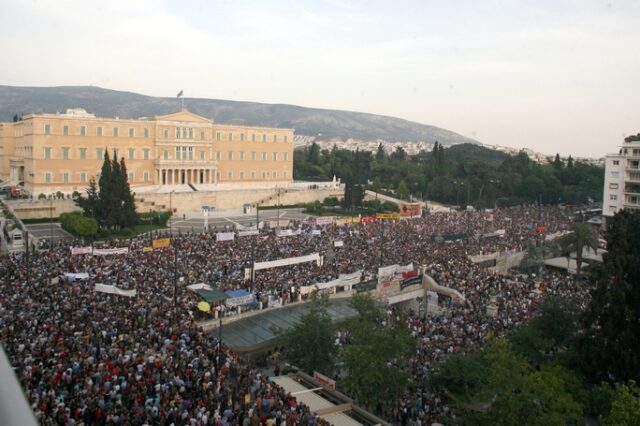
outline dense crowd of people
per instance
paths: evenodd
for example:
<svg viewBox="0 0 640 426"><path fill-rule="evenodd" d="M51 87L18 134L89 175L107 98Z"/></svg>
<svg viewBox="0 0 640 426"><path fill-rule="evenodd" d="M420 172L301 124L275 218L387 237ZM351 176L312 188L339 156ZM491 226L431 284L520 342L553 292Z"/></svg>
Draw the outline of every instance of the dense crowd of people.
<svg viewBox="0 0 640 426"><path fill-rule="evenodd" d="M46 425L80 424L271 425L322 425L324 421L218 342L215 335L203 333L194 316L199 296L185 289L187 284L204 283L222 291L244 289L255 292L259 300L268 295L279 300L296 300L302 286L333 280L340 274L363 270L363 275L375 276L379 266L394 264L424 265L425 271L441 284L459 290L469 303L463 304L441 299L441 313L427 318L414 313L407 322L419 346L407 364L410 372L419 381L450 353L468 352L480 346L490 335L501 335L527 320L546 294L574 295L586 301L587 295L581 286L565 274L549 274L542 280L532 276L498 275L469 260L470 255L523 250L530 241L541 241L546 234L570 229L571 217L559 207L532 206L513 209L499 209L490 214L473 211L436 214L409 220L333 225L299 224L299 233L281 238L264 230L259 236L236 237L230 241L217 242L214 232L175 235L172 247L147 252L152 240L163 236L156 234L102 243L104 247L129 247L128 253L109 256L71 255L69 247L83 245L78 241L57 244L51 249L0 257L0 338L39 422ZM386 417L397 424L427 424L450 414L444 397L420 389L377 409ZM257 271L253 281L245 275L255 253L255 262L332 252L320 266L316 261ZM134 299L93 291L96 282L138 291ZM88 273L88 279L74 280L64 279L65 273ZM176 275L183 278L174 306L173 283ZM497 306L495 317L486 314L490 303ZM506 230L502 236L485 236L498 229Z"/></svg>

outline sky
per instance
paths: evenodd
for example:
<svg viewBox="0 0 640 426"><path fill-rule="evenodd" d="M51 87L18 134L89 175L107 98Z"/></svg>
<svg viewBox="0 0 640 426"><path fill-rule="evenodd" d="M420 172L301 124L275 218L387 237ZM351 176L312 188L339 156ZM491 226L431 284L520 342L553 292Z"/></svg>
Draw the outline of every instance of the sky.
<svg viewBox="0 0 640 426"><path fill-rule="evenodd" d="M208 0L163 1L159 0L0 0L0 51L0 84L22 86L91 85L155 96L174 96L183 89L185 96L286 104L384 114L445 128L488 144L533 149L541 153L593 157L616 151L626 135L640 133L640 1L540 0L533 1L461 0L382 1L330 0Z"/></svg>

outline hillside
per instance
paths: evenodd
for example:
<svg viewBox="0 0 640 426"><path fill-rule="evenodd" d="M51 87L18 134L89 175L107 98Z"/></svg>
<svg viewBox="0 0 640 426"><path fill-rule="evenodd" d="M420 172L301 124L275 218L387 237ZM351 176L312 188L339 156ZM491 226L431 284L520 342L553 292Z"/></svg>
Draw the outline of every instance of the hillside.
<svg viewBox="0 0 640 426"><path fill-rule="evenodd" d="M432 143L436 140L445 145L465 143L477 143L477 141L445 129L392 117L356 112L311 108L282 104L272 104L196 98L185 98L185 106L192 112L213 119L217 122L231 124L294 128L297 135L318 136L321 141L333 138L373 141L381 139L391 142L413 142L424 141ZM11 121L16 114L54 112L79 107L91 112L100 117L137 118L166 114L180 109L180 101L173 97L167 98L155 97L89 86L31 87L0 86L0 121Z"/></svg>

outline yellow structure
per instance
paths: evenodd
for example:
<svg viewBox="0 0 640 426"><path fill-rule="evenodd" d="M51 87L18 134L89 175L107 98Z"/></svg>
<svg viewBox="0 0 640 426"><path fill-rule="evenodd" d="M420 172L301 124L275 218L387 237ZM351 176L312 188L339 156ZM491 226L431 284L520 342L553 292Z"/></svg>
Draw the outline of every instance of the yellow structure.
<svg viewBox="0 0 640 426"><path fill-rule="evenodd" d="M63 114L32 114L24 116L20 121L0 124L0 179L24 183L24 189L34 195L58 192L69 193L74 191L83 192L92 176L98 179L105 152L125 159L130 184L140 193L147 187L151 190L167 185L192 185L200 190L214 190L218 184L236 184L240 186L281 185L292 182L294 129L239 126L219 124L185 110L149 119L126 120L115 118L99 118L81 109L72 109Z"/></svg>

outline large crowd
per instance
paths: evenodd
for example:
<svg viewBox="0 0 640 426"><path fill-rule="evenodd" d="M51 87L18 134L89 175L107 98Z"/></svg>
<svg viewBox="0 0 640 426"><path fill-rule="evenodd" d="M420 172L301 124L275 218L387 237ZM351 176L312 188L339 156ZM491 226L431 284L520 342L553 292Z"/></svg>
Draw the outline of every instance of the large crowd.
<svg viewBox="0 0 640 426"><path fill-rule="evenodd" d="M170 425L319 425L325 422L267 378L264 372L238 358L211 334L204 333L196 320L198 297L185 286L202 282L222 291L243 289L255 292L260 301L267 296L282 300L296 300L302 286L333 280L340 274L363 270L363 276L374 276L381 265L402 264L424 265L425 271L441 284L459 290L468 301L467 305L441 299L441 314L434 316L409 315L407 323L419 344L407 367L418 382L449 354L474 350L492 335L501 335L527 320L546 294L575 295L586 303L588 293L566 274L549 274L544 278L515 275L498 275L469 260L470 255L524 250L529 241L541 241L546 234L570 229L571 217L558 207L531 206L514 209L499 209L490 214L472 211L435 214L410 220L334 225L298 224L300 232L282 238L264 230L259 236L236 237L230 241L216 242L215 232L174 235L173 247L146 251L158 234L102 243L104 247L129 247L129 253L110 256L71 255L69 247L82 245L79 241L60 243L52 248L0 257L0 338L38 420L43 424ZM393 423L423 425L450 415L445 398L420 388L376 410ZM311 262L257 271L253 281L245 274L253 259L258 262L332 251L331 259L321 264ZM138 291L135 299L93 291L96 282ZM88 280L66 280L65 273L88 273ZM173 297L175 277L181 277L176 306ZM496 316L486 315L487 305L497 304ZM506 230L502 236L485 236L498 229ZM391 306L388 315L397 315ZM334 249L334 241L344 242Z"/></svg>

